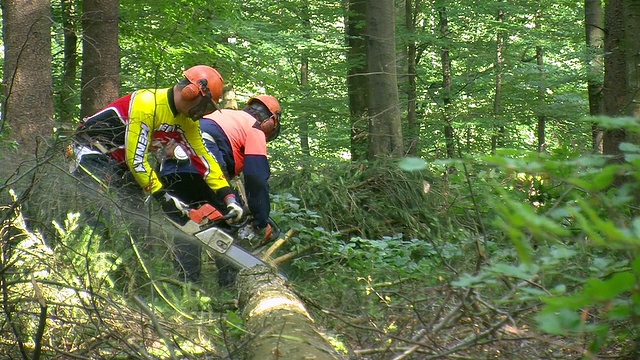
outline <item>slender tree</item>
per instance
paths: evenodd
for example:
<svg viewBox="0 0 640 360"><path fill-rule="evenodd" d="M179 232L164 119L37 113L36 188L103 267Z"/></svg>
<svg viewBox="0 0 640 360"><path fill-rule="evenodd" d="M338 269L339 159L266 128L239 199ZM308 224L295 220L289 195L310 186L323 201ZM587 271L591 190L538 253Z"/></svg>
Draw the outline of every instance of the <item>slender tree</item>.
<svg viewBox="0 0 640 360"><path fill-rule="evenodd" d="M443 93L442 97L444 125L444 131L446 151L446 156L449 158L455 158L454 135L454 131L451 122L451 116L450 112L451 104L451 83L452 79L451 70L451 61L449 55L449 48L445 41L449 38L448 20L445 5L443 4L438 7L438 15L439 21L438 26L440 35L443 41L443 44L440 49L440 56L442 67L442 87Z"/></svg>
<svg viewBox="0 0 640 360"><path fill-rule="evenodd" d="M546 146L546 141L545 137L547 117L545 113L546 95L545 97L546 89L546 75L544 67L544 51L541 45L536 45L536 62L538 70L540 74L538 85L538 94L537 127L536 129L538 144L537 148L538 152L543 152ZM541 14L539 9L536 13L536 28L540 28Z"/></svg>
<svg viewBox="0 0 640 360"><path fill-rule="evenodd" d="M366 74L366 46L364 41L366 26L366 0L348 0L346 8L346 27L347 59L348 68L347 77L347 89L349 97L350 125L351 129L350 144L351 159L355 161L363 158L366 152L367 127L366 116L368 109L368 84Z"/></svg>
<svg viewBox="0 0 640 360"><path fill-rule="evenodd" d="M495 69L495 77L494 83L495 91L493 101L493 106L492 113L494 120L494 132L491 139L491 153L494 153L498 146L503 146L502 140L504 137L505 130L501 120L501 103L503 62L504 33L499 26L496 35L496 46ZM496 15L496 22L499 24L503 22L504 18L504 12L502 8L499 8ZM497 2L501 3L504 1L500 0Z"/></svg>
<svg viewBox="0 0 640 360"><path fill-rule="evenodd" d="M63 47L63 72L59 95L59 109L60 125L69 125L75 117L75 109L78 102L75 97L76 91L76 79L78 62L77 49L78 41L76 20L77 14L76 9L75 0L61 0L64 42Z"/></svg>
<svg viewBox="0 0 640 360"><path fill-rule="evenodd" d="M627 88L625 51L623 46L624 34L623 0L607 0L605 4L605 25L604 50L607 55L605 58L604 93L604 99L605 111L607 115L615 117L624 114ZM622 161L622 154L619 148L619 144L625 140L626 135L624 129L610 129L605 131L603 138L603 153L607 155L612 155L618 161Z"/></svg>
<svg viewBox="0 0 640 360"><path fill-rule="evenodd" d="M5 122L10 125L13 132L12 136L26 151L34 150L38 136L50 136L53 128L53 97L51 41L51 10L49 1L39 0L28 1L20 0L2 0L3 39L5 51L3 66L3 92L4 100L2 104L0 126L0 133L5 129Z"/></svg>
<svg viewBox="0 0 640 360"><path fill-rule="evenodd" d="M627 79L627 92L626 101L627 107L626 114L630 116L640 117L640 1L636 0L626 0L623 2L625 34L625 40Z"/></svg>
<svg viewBox="0 0 640 360"><path fill-rule="evenodd" d="M309 80L308 78L309 74L309 57L306 49L301 49L300 66L300 87L302 92L306 92ZM299 124L300 145L302 153L306 155L310 155L309 138L309 127L308 118L301 116ZM302 28L305 29L303 36L305 40L310 41L310 32L311 25L309 13L309 5L307 1L305 1L301 8Z"/></svg>
<svg viewBox="0 0 640 360"><path fill-rule="evenodd" d="M603 94L603 57L604 25L603 12L601 0L585 0L585 29L587 52L588 96L589 100L589 112L591 116L601 115L605 113ZM595 123L592 127L592 146L595 152L602 153L603 149L603 131Z"/></svg>
<svg viewBox="0 0 640 360"><path fill-rule="evenodd" d="M81 117L87 117L106 105L111 101L117 98L119 94L119 69L118 24L118 0L89 0L83 1L82 24L83 36L82 47L83 51L81 83L82 87L81 94Z"/></svg>
<svg viewBox="0 0 640 360"><path fill-rule="evenodd" d="M416 24L417 13L420 6L420 0L405 0L405 24L409 39L407 42L407 85L406 89L407 93L407 131L409 143L407 153L413 155L417 155L420 151L418 146L419 134L420 134L416 111L416 99L417 95L416 86L416 80L417 70L416 66L417 56L417 49L416 42L414 37Z"/></svg>

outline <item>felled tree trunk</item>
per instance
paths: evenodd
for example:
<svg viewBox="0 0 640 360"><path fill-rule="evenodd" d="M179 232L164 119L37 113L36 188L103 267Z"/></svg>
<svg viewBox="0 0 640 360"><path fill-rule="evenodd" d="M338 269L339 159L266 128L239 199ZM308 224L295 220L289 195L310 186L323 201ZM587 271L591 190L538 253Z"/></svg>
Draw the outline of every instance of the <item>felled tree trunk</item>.
<svg viewBox="0 0 640 360"><path fill-rule="evenodd" d="M285 280L277 275L269 268L261 266L243 270L239 273L236 281L239 292L239 304L248 334L247 343L244 360L283 359L292 360L299 359L312 359L316 360L331 359L341 359L327 340L314 326L314 322L299 298L285 286Z"/></svg>

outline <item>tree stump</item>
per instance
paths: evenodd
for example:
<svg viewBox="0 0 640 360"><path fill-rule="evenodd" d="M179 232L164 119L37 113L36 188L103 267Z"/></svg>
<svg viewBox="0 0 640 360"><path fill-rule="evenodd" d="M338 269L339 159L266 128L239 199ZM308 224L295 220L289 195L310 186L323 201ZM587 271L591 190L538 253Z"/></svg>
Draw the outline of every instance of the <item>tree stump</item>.
<svg viewBox="0 0 640 360"><path fill-rule="evenodd" d="M238 275L236 281L239 294L239 307L248 332L245 341L248 345L244 353L244 359L251 360L279 359L296 360L320 360L327 359L336 360L341 358L331 346L323 334L317 330L312 319L301 300L286 286L284 279L279 276L270 268L263 266L258 266L242 270Z"/></svg>

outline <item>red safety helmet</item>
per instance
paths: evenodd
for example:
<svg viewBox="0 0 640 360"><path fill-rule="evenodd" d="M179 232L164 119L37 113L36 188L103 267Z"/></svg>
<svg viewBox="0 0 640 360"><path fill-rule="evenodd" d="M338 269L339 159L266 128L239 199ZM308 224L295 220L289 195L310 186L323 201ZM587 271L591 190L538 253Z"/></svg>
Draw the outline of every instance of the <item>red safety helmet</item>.
<svg viewBox="0 0 640 360"><path fill-rule="evenodd" d="M261 129L265 134L267 141L270 141L276 138L280 133L280 121L281 109L278 101L275 97L268 95L259 95L251 98L247 103L247 107L254 107L258 106L267 108L270 116L265 116L259 120Z"/></svg>
<svg viewBox="0 0 640 360"><path fill-rule="evenodd" d="M216 105L222 95L223 89L223 79L217 70L209 66L203 65L196 65L184 71L183 73L185 77L190 83L181 90L181 96L187 100L193 100L199 95L209 97L214 105Z"/></svg>

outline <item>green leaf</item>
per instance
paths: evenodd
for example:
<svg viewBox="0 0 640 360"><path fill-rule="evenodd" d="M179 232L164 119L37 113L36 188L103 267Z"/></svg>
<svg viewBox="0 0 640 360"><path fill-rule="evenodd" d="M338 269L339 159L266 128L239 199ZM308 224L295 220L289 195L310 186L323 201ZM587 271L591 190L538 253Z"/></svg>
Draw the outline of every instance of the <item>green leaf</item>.
<svg viewBox="0 0 640 360"><path fill-rule="evenodd" d="M529 279L533 274L525 269L525 267L531 267L527 266L521 265L517 267L511 265L500 263L492 267L491 270L500 274L521 279Z"/></svg>
<svg viewBox="0 0 640 360"><path fill-rule="evenodd" d="M640 254L639 256L638 254L631 264L631 267L636 276L640 276Z"/></svg>
<svg viewBox="0 0 640 360"><path fill-rule="evenodd" d="M599 171L594 174L593 173L585 174L586 179L573 178L568 180L571 183L579 187L592 192L604 190L612 184L615 174L619 171L619 166L612 165L603 168Z"/></svg>
<svg viewBox="0 0 640 360"><path fill-rule="evenodd" d="M586 281L584 293L591 296L595 301L605 301L613 299L621 293L632 290L636 282L635 276L629 272L622 272L615 274L606 280L594 279L589 279Z"/></svg>
<svg viewBox="0 0 640 360"><path fill-rule="evenodd" d="M546 304L545 309L549 311L554 311L562 309L577 310L585 306L592 304L593 300L587 295L580 293L570 296L563 296L542 298L541 300Z"/></svg>
<svg viewBox="0 0 640 360"><path fill-rule="evenodd" d="M619 149L624 152L627 152L640 153L640 146L630 143L624 142L619 145Z"/></svg>
<svg viewBox="0 0 640 360"><path fill-rule="evenodd" d="M409 171L410 172L423 170L427 168L427 163L423 160L419 158L415 157L404 157L398 164L399 168L405 171Z"/></svg>
<svg viewBox="0 0 640 360"><path fill-rule="evenodd" d="M555 247L551 250L551 254L554 258L561 259L565 259L570 258L576 255L578 253L577 252L573 250L566 247Z"/></svg>
<svg viewBox="0 0 640 360"><path fill-rule="evenodd" d="M580 327L580 318L578 314L572 311L565 309L560 310L560 311L552 313L541 313L535 316L537 322L540 329L550 334L559 335L566 335L567 331L577 331Z"/></svg>
<svg viewBox="0 0 640 360"><path fill-rule="evenodd" d="M471 286L479 284L483 282L486 275L482 274L475 276L468 274L464 274L456 281L452 281L451 285L458 287L471 287Z"/></svg>

